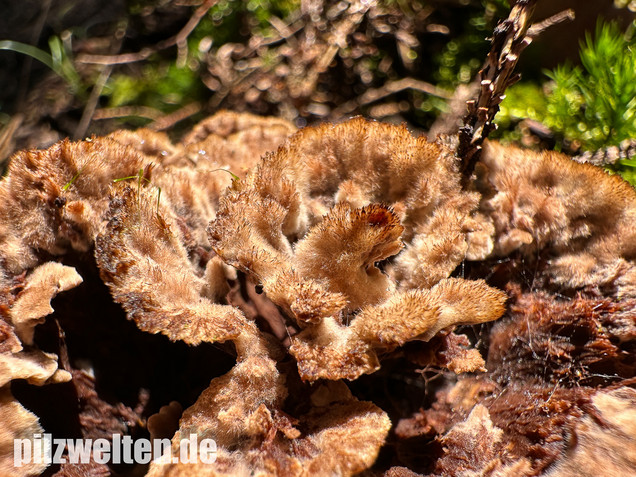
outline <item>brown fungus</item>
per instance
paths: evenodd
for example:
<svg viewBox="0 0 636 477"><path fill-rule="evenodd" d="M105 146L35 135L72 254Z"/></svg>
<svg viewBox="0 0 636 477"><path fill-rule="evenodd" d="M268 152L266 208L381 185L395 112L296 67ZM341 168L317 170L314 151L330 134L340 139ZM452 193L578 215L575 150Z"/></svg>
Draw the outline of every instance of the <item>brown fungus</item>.
<svg viewBox="0 0 636 477"><path fill-rule="evenodd" d="M14 378L42 384L70 378L58 368L56 356L37 349L33 329L51 309L52 296L81 282L76 270L41 258L94 249L102 281L138 328L189 344L220 343L237 358L232 370L214 379L193 405L184 409L170 455L178 454L179 440L193 433L216 440L219 455L214 465L153 463L148 475L346 475L389 467L377 457L392 427L387 413L374 403L357 399L343 382L377 370L391 358L400 365L408 361L422 367L445 367L456 373L489 370L482 378L442 375L447 385L418 413L397 423L395 448L406 439L422 439L430 475L570 475L577 462L602 462L603 452L615 460L617 471L630 472L631 414L619 409L633 405L633 396L624 388L598 390L591 386L620 385L634 377L633 226L635 193L622 181L553 153L540 155L487 142L474 185L462 190L457 158L447 146L415 137L403 128L358 119L301 130L275 149L295 129L287 122L225 112L205 121L180 143L171 144L166 135L148 131L122 132L80 143L63 142L46 151L17 154L1 187L4 248L2 254L0 345L4 398L1 415L15 415L21 422L10 422L8 437L41 430L35 418L10 397L8 386ZM123 421L141 415L120 403L110 405L97 394L98 381L72 368L73 384L86 400L78 419L85 437L125 431ZM478 351L467 336L453 333L457 325L487 323L503 315L506 294L486 284L483 269L493 267L494 282L501 282L501 269L537 260L531 287L513 274L504 277L512 303L508 314L498 325L481 327ZM177 413L148 425L152 432L173 433ZM452 276L465 260L470 280ZM393 468L386 475L407 475L405 468ZM602 454L590 449L597 436ZM487 366L480 354L488 349ZM368 377L376 385L383 376Z"/></svg>
<svg viewBox="0 0 636 477"><path fill-rule="evenodd" d="M197 272L197 267L189 261L175 214L170 210L168 200L164 201L158 213L150 194L138 196L136 190L127 186L122 186L116 190L111 204L110 219L103 233L98 236L96 242L96 258L103 280L110 287L114 300L121 303L129 318L134 320L140 329L148 332L165 334L172 340L181 340L193 345L204 341L219 342L238 339L246 333L256 336L256 329L252 323L247 322L240 312L232 307L216 303L206 296L215 293Z"/></svg>
<svg viewBox="0 0 636 477"><path fill-rule="evenodd" d="M192 407L185 410L174 438L173 452L177 455L181 438L194 431L200 438L213 438L220 452L215 464L153 464L149 475L240 475L259 471L266 475L300 475L309 468L321 473L349 475L366 468L373 462L390 426L390 421L384 412L372 404L357 401L342 383L335 383L322 392L319 386L311 396L311 410L298 418L304 431L297 429L294 424L297 420L286 415L281 409L288 392L287 385L293 374L279 372L277 362L283 355L280 345L264 335L234 307L214 303L205 295L206 285L191 264L175 230L175 220L166 201L158 216L147 196L137 198L135 189L124 187L118 189L111 205L111 217L103 234L97 238L96 257L104 279L110 286L114 297L143 330L167 335L171 339L189 343L233 341L237 354L237 363L229 373L214 379ZM349 443L347 448L336 445L344 440Z"/></svg>
<svg viewBox="0 0 636 477"><path fill-rule="evenodd" d="M317 398L314 411L300 417L307 434L301 434L281 410L287 394L286 376L277 369L276 362L284 355L279 345L263 334L237 308L213 302L213 284L207 282L208 274L198 275L196 266L190 262L169 200L163 201L157 213L150 193L144 192L139 197L135 188L123 186L114 189L108 224L96 240L96 259L103 279L110 286L114 299L122 304L128 315L145 331L165 334L171 339L189 343L233 341L237 354L237 364L229 373L214 380L196 403L183 414L174 442L191 431L214 439L219 447L217 464L194 467L192 475L239 475L251 469L260 469L264 472L295 475L306 466L346 476L369 466L373 462L390 426L387 415L371 403L359 403L342 384L338 392ZM158 466L151 471L151 475L188 475L188 465ZM330 460L326 458L332 447L345 436L352 446L345 454L338 450ZM243 450L239 453L229 451L238 447ZM368 450L360 454L362 443Z"/></svg>
<svg viewBox="0 0 636 477"><path fill-rule="evenodd" d="M18 295L10 310L10 318L18 336L24 344L32 345L35 326L43 322L45 317L53 312L50 302L59 292L73 288L81 283L82 279L74 268L62 265L56 262L49 262L36 268L27 278L23 289Z"/></svg>
<svg viewBox="0 0 636 477"><path fill-rule="evenodd" d="M0 471L3 476L12 477L22 477L34 475L40 475L46 468L48 464L42 463L31 462L20 467L16 467L14 461L14 439L33 439L34 434L42 434L43 430L38 421L38 417L26 409L17 401L13 397L9 389L3 386L0 390L0 422L2 422L2 426L0 430Z"/></svg>
<svg viewBox="0 0 636 477"><path fill-rule="evenodd" d="M504 311L505 295L482 282L446 278L470 251L469 234L480 229L471 214L477 205L478 195L461 191L455 157L442 146L411 135L405 128L356 119L337 125L325 125L300 131L275 153L266 156L244 180L233 184L221 200L217 218L208 228L213 249L225 262L247 273L292 320L301 332L291 338L291 349L303 380L353 378L379 369L377 351L392 349L412 340L429 341L438 331L461 324L480 323L498 318ZM383 272L377 264L397 255Z"/></svg>
<svg viewBox="0 0 636 477"><path fill-rule="evenodd" d="M46 150L18 152L9 164L7 176L0 184L0 240L4 244L1 264L5 278L13 276L38 265L37 253L45 252L54 255L60 255L71 250L86 251L90 249L94 238L103 224L102 217L108 206L109 188L115 178L133 175L146 165L144 156L132 149L107 138L96 138L79 142L63 141Z"/></svg>
<svg viewBox="0 0 636 477"><path fill-rule="evenodd" d="M15 290L3 289L3 301L7 301L8 321L0 316L0 423L2 423L0 434L0 474L8 476L38 475L47 468L47 464L42 462L26 462L24 466L15 467L14 460L15 439L33 439L34 435L44 433L37 416L23 407L12 395L10 386L12 380L26 380L29 384L40 385L70 381L71 376L67 371L59 368L57 356L33 347L33 333L36 325L43 322L46 316L53 312L50 302L57 293L75 287L83 281L74 269L54 262L48 262L36 268L20 285L21 290L16 295Z"/></svg>
<svg viewBox="0 0 636 477"><path fill-rule="evenodd" d="M623 297L633 297L636 293L636 270L633 263L636 258L636 195L633 188L618 176L611 176L599 168L586 164L580 164L561 154L549 151L536 153L487 141L483 151L477 184L483 198L480 207L483 228L494 227L492 256L506 256L518 251L529 259L545 258L549 262L544 274L548 282L563 288L602 288L605 292ZM485 259L489 254L474 258Z"/></svg>
<svg viewBox="0 0 636 477"><path fill-rule="evenodd" d="M68 372L58 368L58 359L55 354L45 352L33 347L33 335L35 326L43 322L46 317L53 312L50 301L58 292L67 290L80 284L82 280L74 269L55 262L49 262L38 267L25 279L24 288L12 299L8 309L8 321L0 318L1 331L0 336L0 389L16 379L23 379L32 384L42 385L47 383L68 381L71 377Z"/></svg>
<svg viewBox="0 0 636 477"><path fill-rule="evenodd" d="M583 463L594 474L604 465L615 475L631 475L634 471L633 460L629 461L636 435L628 424L628 411L613 424L606 421L596 400L613 402L610 414L633 407L633 390L625 387L634 381L634 348L636 316L633 299L618 300L578 295L571 299L553 296L546 292L522 293L519 285L510 285L510 314L493 326L488 337L487 375L478 378L466 377L438 392L431 406L398 423L396 433L401 442L411 439L435 439L442 446L425 448L430 460L435 463L431 476L476 475L574 475L573 470ZM489 421L503 432L499 444L482 432L486 417L477 422L468 415L480 406L487 409ZM455 434L468 423L472 423L468 433ZM597 440L600 450L591 448Z"/></svg>
<svg viewBox="0 0 636 477"><path fill-rule="evenodd" d="M70 380L72 375L58 368L58 356L38 350L33 339L35 327L52 311L50 301L57 293L78 285L82 280L74 269L55 262L41 264L41 256L59 256L74 251L89 251L98 237L97 257L102 273L117 299L142 329L192 343L235 339L239 354L260 341L252 324L240 319L241 314L234 308L217 304L227 292L226 267L209 252L205 227L214 216L220 190L231 182L233 176L219 169L226 167L225 157L207 158L193 170L191 161L184 167L166 165L168 160L186 154L186 145L171 145L165 135L147 131L113 133L110 137L75 142L63 141L44 151L20 152L13 157L7 175L0 184L0 239L3 244L0 260L0 303L2 314L0 325L0 369L3 398L1 412L5 430L0 444L2 469L7 475L38 474L47 464L22 468L15 474L8 449L14 437L31 437L42 430L34 416L13 399L8 387L11 380L22 379L37 385ZM84 404L77 412L84 437L96 437L91 432L102 428L121 433L125 428L119 417L133 418L134 412L121 403L112 407L99 397L83 372L73 370L73 387ZM276 121L278 128L274 134L267 134L266 119L258 119L259 129L266 138L260 145L255 134L248 150L237 145L244 157L260 154L284 139L285 132L294 128L283 121ZM68 464L59 472L105 472L105 467L75 466ZM225 114L242 123L254 123L254 116ZM118 225L108 221L116 213ZM209 316L219 316L218 321L208 321Z"/></svg>
<svg viewBox="0 0 636 477"><path fill-rule="evenodd" d="M569 437L568 448L545 474L546 477L569 477L573 476L590 477L601 475L636 475L636 390L623 387L614 390L600 391L592 396L590 412L572 424Z"/></svg>
<svg viewBox="0 0 636 477"><path fill-rule="evenodd" d="M90 249L96 236L102 229L109 202L110 187L118 180L136 184L140 188L155 188L157 193L162 190L173 199L175 212L182 217L181 225L193 236L191 243L208 248L204 227L213 217L219 194L231 182L232 176L223 170L252 160L281 143L295 129L290 123L275 119L271 128L267 127L268 119L246 114L222 112L201 123L201 131L209 130L218 140L218 144L208 149L204 159L194 164L188 157L191 138L184 143L171 144L165 134L146 130L114 132L109 136L74 142L64 140L45 150L17 152L10 162L6 178L0 184L0 240L4 244L0 266L0 280L5 281L37 265L42 251L57 257L72 250L85 251ZM252 141L244 143L241 134L252 131ZM229 149L235 150L236 162L229 161ZM234 174L242 175L245 171L239 166ZM228 122L233 125L232 134L226 130ZM205 124L216 124L215 129Z"/></svg>
<svg viewBox="0 0 636 477"><path fill-rule="evenodd" d="M258 360L240 363L226 376L215 379L193 407L186 411L180 423L180 428L173 440L173 455L177 455L179 440L194 431L201 436L214 438L220 446L215 464L171 464L153 463L147 476L158 477L278 475L292 476L321 475L352 475L364 470L373 463L390 427L390 422L385 413L371 403L357 401L342 382L330 382L316 387L310 396L311 410L296 420L276 411L272 412L270 402L261 400L269 395L276 400L281 398L277 393L283 390L282 383L261 382L276 374L265 362ZM245 398L237 401L233 396L238 393ZM250 384L247 388L243 380L250 377Z"/></svg>
<svg viewBox="0 0 636 477"><path fill-rule="evenodd" d="M465 251L471 211L478 197L462 191L436 174L453 174L454 160L449 150L414 138L403 129L357 120L341 126L350 140L360 141L361 137L379 137L396 145L408 139L411 148L393 157L390 149L362 161L346 156L339 173L350 176L348 187L359 191L362 186L374 193L355 206L345 200L331 199L305 171L319 167L320 158L306 157L308 164L291 164L301 175L289 174L289 151L298 148L309 154L321 137L336 150L347 145L329 136L330 126L303 131L244 178L233 182L229 193L222 197L211 232L213 248L223 261L248 274L283 311L301 330L291 341L290 353L297 358L301 378L313 381L319 377L352 379L379 368L378 351L394 349L413 339L428 341L438 332L462 324L494 320L502 314L505 295L481 282L446 277ZM198 222L183 228L184 215L175 204L199 195L186 188L185 170L176 169L171 176L155 171L152 181L166 190L165 199L155 205L150 187L113 186L108 223L96 240L96 255L101 274L116 299L141 329L191 343L233 341L237 354L237 364L229 373L214 380L195 405L185 410L173 442L177 452L179 439L192 431L215 439L220 452L214 467L192 466L192 474L235 475L251 471L273 474L299 475L309 469L346 476L365 469L373 462L391 424L385 413L370 403L358 402L338 380L308 393L310 407L288 416L282 409L296 372L279 370L277 364L285 354L283 346L264 334L235 307L222 304L226 270L216 258L209 260L205 271L192 258L190 241L197 245ZM460 243L460 253L441 258L434 273L440 275L439 263L446 272L427 289L399 283L398 277L407 265L396 263L391 271L383 272L376 265L402 251L405 229L413 236L430 221L424 210L432 213L446 204L449 208L464 204L454 227L443 229L453 236L450 245ZM409 169L430 171L432 178L418 182L418 192L410 192L388 176L360 185L356 181L366 168L382 162L402 174ZM188 465L164 466L156 464L150 475L188 475ZM429 181L441 192L455 191L457 198L446 201L444 196L418 197ZM484 360L474 360L475 369L482 369ZM165 187L171 179L184 187ZM336 176L335 191L344 198ZM329 211L323 218L311 210Z"/></svg>

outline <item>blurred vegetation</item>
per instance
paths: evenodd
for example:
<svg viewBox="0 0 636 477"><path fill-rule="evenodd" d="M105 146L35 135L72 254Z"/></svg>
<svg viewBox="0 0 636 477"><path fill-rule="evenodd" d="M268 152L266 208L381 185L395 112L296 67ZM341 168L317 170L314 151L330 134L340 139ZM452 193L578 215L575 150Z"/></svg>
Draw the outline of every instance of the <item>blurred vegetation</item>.
<svg viewBox="0 0 636 477"><path fill-rule="evenodd" d="M507 17L510 6L506 0L491 0L483 1L479 8L472 9L467 14L460 29L461 33L455 38L450 39L439 54L434 57L435 70L434 78L440 85L452 91L458 84L470 82L483 64L490 45L484 40L491 36L494 27L499 19Z"/></svg>
<svg viewBox="0 0 636 477"><path fill-rule="evenodd" d="M446 101L458 84L469 82L479 68L489 47L487 39L498 19L508 14L507 0L381 0L377 2L353 2L282 0L221 0L213 2L188 33L184 45L161 46L166 39L178 34L177 25L184 26L202 3L164 0L136 0L125 2L125 9L108 34L93 35L90 28L76 25L54 34L66 38L65 46L73 45L68 57L74 58L79 76L68 89L65 104L59 96L50 105L52 115L86 106L87 97L75 94L81 89L84 93L95 85L104 63L93 63L92 56L112 56L112 70L100 91L91 131L103 133L99 123L114 118L122 128L150 125L163 115L173 114L189 103L200 104L199 112L187 118L182 127L186 129L203 116L221 108L282 116L300 125L357 114L408 122L422 129L427 129L446 106ZM139 52L139 59L117 61L117 55L132 55ZM63 0L53 0L53 7L70 8ZM396 86L392 83L406 78L416 80ZM0 109L10 115L7 106L0 101ZM377 94L366 95L370 88Z"/></svg>
<svg viewBox="0 0 636 477"><path fill-rule="evenodd" d="M258 0L241 1L235 0L221 0L211 7L187 39L187 56L179 61L172 59L167 60L159 55L151 56L138 75L131 75L125 71L111 76L104 90L104 95L108 100L108 106L113 108L130 105L150 107L164 113L170 113L189 101L203 100L207 89L200 76L205 65L207 52L212 46L219 47L228 43L241 43L249 39L250 35L259 35L266 38L272 36L271 17L286 18L299 8L301 2L294 0L282 0L278 1ZM146 4L134 3L129 6L128 13L133 16L144 14L145 9L152 8L153 1Z"/></svg>
<svg viewBox="0 0 636 477"><path fill-rule="evenodd" d="M0 39L0 59L13 66L13 74L0 74L0 126L13 124L13 147L42 147L65 136L82 137L87 134L103 134L117 128L145 126L179 133L220 108L284 117L300 126L360 114L385 121L404 122L423 132L442 122L453 126L464 109L451 106L460 86L471 85L486 56L493 27L509 13L509 0L380 0L375 2L308 0L90 0L79 8L69 0L26 1L30 6L43 5L42 11L28 14L16 7L11 14L25 16L30 21L6 23L9 37ZM535 147L551 147L573 154L605 148L636 138L636 62L633 27L623 32L615 23L599 23L595 33L583 38L580 55L541 76L535 60L539 57L549 62L550 48L526 55L533 60L523 67L526 79L509 89L498 118L497 137ZM612 168L629 178L635 169L628 159ZM635 9L633 1L600 2L607 8ZM0 134L0 161L7 154ZM527 120L537 123L528 129Z"/></svg>
<svg viewBox="0 0 636 477"><path fill-rule="evenodd" d="M11 40L0 40L0 50L6 50L15 52L26 55L41 62L66 81L67 84L72 94L81 96L85 93L84 86L79 75L76 70L71 57L72 53L68 45L58 36L53 36L49 38L49 47L50 53L42 50L34 46L20 42Z"/></svg>

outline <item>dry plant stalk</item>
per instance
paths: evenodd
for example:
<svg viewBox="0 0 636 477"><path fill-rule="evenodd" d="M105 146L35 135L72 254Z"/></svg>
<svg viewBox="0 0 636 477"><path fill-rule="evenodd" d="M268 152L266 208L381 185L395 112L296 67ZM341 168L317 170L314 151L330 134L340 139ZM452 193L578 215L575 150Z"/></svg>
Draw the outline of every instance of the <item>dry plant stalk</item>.
<svg viewBox="0 0 636 477"><path fill-rule="evenodd" d="M464 119L464 124L459 131L458 155L462 158L462 164L463 186L467 185L473 172L475 165L479 159L482 142L495 127L493 120L499 109L499 105L504 98L505 90L519 79L519 75L512 74L523 50L529 45L532 39L527 33L531 25L532 16L537 0L516 0L507 19L499 23L493 33L491 48L484 65L479 73L480 83L480 89L476 100L467 101L468 111Z"/></svg>

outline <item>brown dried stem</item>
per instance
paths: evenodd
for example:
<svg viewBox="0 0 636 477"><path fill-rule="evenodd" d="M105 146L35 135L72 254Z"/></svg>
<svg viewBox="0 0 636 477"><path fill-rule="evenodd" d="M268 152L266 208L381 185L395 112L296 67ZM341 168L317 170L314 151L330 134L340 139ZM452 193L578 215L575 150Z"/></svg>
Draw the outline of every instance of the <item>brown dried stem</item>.
<svg viewBox="0 0 636 477"><path fill-rule="evenodd" d="M154 53L171 47L176 45L178 49L178 54L179 64L183 63L184 59L187 55L187 39L205 15L209 9L213 7L217 0L205 0L203 4L197 8L185 26L176 35L158 43L152 48L145 48L135 53L128 53L116 55L94 55L88 54L79 56L76 60L80 63L112 65L132 63L144 60L148 58Z"/></svg>
<svg viewBox="0 0 636 477"><path fill-rule="evenodd" d="M467 185L476 164L480 157L481 145L495 127L493 120L499 109L499 105L503 99L505 90L519 79L519 75L513 73L521 52L532 42L532 37L528 35L531 19L537 0L517 0L507 19L500 22L494 30L491 45L485 64L479 73L480 89L477 99L467 102L468 112L463 121L464 125L460 128L459 137L458 154L462 161L461 168L463 187Z"/></svg>
<svg viewBox="0 0 636 477"><path fill-rule="evenodd" d="M393 94L409 89L417 91L434 96L449 100L451 99L446 92L427 82L415 79L415 78L408 77L397 80L388 81L381 87L368 89L360 96L340 106L333 111L336 116L349 114L360 107L375 102Z"/></svg>
<svg viewBox="0 0 636 477"><path fill-rule="evenodd" d="M541 33L551 27L566 21L573 21L575 17L575 13L573 9L567 9L547 18L540 22L533 24L529 29L527 33L530 38L533 39L537 37Z"/></svg>

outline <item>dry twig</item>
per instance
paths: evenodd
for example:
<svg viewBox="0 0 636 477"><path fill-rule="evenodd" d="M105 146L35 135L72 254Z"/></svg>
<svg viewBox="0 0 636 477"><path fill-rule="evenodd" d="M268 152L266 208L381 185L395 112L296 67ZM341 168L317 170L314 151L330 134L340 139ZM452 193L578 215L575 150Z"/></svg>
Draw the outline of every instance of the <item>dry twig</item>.
<svg viewBox="0 0 636 477"><path fill-rule="evenodd" d="M521 53L531 42L532 38L528 33L531 19L537 0L517 0L510 13L508 18L500 22L495 29L491 43L491 48L484 65L479 74L480 82L480 89L477 99L467 102L468 112L464 119L464 125L460 128L458 154L462 161L461 169L464 188L470 179L476 163L479 159L482 142L495 127L493 120L504 97L505 90L519 79L519 75L513 73Z"/></svg>
<svg viewBox="0 0 636 477"><path fill-rule="evenodd" d="M196 27L207 12L218 0L206 0L203 4L196 9L194 13L184 27L176 35L158 43L152 48L145 48L135 53L130 53L115 55L94 55L88 54L78 56L76 61L80 63L109 65L113 65L131 63L142 61L148 58L153 54L176 45L178 49L178 64L182 66L187 55L187 38Z"/></svg>
<svg viewBox="0 0 636 477"><path fill-rule="evenodd" d="M202 105L198 102L194 102L186 105L174 112L158 118L154 120L152 124L148 126L151 130L160 131L171 128L175 124L202 111Z"/></svg>

